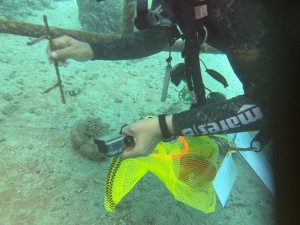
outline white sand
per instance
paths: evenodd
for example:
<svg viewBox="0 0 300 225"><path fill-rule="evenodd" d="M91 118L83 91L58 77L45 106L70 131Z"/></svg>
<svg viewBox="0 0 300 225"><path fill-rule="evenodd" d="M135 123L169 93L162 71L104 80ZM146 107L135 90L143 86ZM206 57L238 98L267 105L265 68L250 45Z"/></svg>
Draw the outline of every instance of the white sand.
<svg viewBox="0 0 300 225"><path fill-rule="evenodd" d="M164 112L170 107L181 106L183 110L188 107L178 102L177 90L171 83L167 100L164 104L160 102L164 70L167 53L165 52L140 60L118 61L98 61L83 63L71 61L68 67L60 69L63 81L67 104L62 105L58 88L46 95L42 92L57 82L53 65L48 63L45 51L47 43L42 42L30 47L25 45L29 38L0 33L0 66L1 70L0 79L0 225L29 225L68 224L89 225L93 224L114 225L175 225L197 224L206 225L264 225L273 224L273 198L269 192L246 164L238 158L236 158L239 175L226 209L218 201L215 213L206 215L195 209L176 201L159 180L151 174L145 176L120 204L115 213L106 213L103 204L104 188L106 173L111 161L95 162L84 158L72 149L70 141L70 129L78 120L89 117L98 118L111 126L107 133L116 133L124 123L129 123L145 116ZM241 85L232 71L224 55L213 55L203 54L203 59L207 66L223 73L228 79L229 86L225 91L221 84L204 74L205 83L208 88L225 93L229 98L242 93ZM57 25L66 26L62 21L66 22L65 17L56 11L52 14L57 13ZM173 53L173 65L182 61L179 54ZM64 15L71 20L66 21L78 26L71 14ZM51 25L55 21L49 11L48 15ZM79 90L80 94L73 96L67 94Z"/></svg>

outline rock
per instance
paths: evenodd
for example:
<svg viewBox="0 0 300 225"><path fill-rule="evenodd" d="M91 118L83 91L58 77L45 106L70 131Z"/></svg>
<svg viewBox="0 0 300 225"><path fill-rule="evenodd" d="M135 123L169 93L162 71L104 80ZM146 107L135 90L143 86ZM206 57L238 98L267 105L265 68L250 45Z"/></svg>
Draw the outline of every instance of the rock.
<svg viewBox="0 0 300 225"><path fill-rule="evenodd" d="M100 153L98 149L98 148L94 142L94 139L100 136L107 134L107 130L109 129L109 125L105 124L98 118L88 118L80 121L71 128L71 139L74 149L78 152L84 157L89 159L99 161L104 159L105 158L104 154Z"/></svg>
<svg viewBox="0 0 300 225"><path fill-rule="evenodd" d="M94 32L110 34L121 34L122 30L122 26L123 20L122 22L123 12L123 0L111 1L106 1L98 3L94 0L77 0L77 3L79 11L79 19L81 24L86 30L90 32Z"/></svg>

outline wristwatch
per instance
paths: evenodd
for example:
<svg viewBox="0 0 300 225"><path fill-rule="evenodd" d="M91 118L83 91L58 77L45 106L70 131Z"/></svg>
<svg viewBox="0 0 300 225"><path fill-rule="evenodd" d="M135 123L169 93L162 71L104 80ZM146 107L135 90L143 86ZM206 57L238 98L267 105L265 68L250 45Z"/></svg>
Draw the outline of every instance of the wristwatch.
<svg viewBox="0 0 300 225"><path fill-rule="evenodd" d="M175 139L176 139L176 137L172 135L171 134L168 128L166 121L166 114L162 114L158 116L159 124L162 135L162 140L165 142L169 142Z"/></svg>

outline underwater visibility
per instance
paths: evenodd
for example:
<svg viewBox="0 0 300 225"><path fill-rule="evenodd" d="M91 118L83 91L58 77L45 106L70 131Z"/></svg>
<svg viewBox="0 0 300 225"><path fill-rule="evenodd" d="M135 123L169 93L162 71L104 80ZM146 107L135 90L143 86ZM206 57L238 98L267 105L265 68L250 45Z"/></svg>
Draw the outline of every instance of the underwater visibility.
<svg viewBox="0 0 300 225"><path fill-rule="evenodd" d="M270 225L275 224L275 194L272 168L273 164L271 143L268 136L256 129L242 130L243 125L256 125L263 117L263 110L253 104L239 104L242 100L225 104L227 100L243 95L248 89L241 83L227 55L209 43L210 30L208 26L200 30L197 37L200 41L186 44L188 34L176 27L166 39L164 29L173 26L178 15L174 1L158 1L108 0L104 1L84 0L0 0L0 70L0 225L43 225L56 224L89 225L93 224L110 225ZM139 127L134 122L154 119L159 116L158 123L160 138L149 141L153 151L127 158L126 152L146 143L147 137L134 136L134 128ZM194 3L196 20L206 18L206 4ZM207 123L181 127L185 120L192 121L194 114ZM204 111L180 117L180 113L206 106ZM170 129L166 115L173 115L174 128ZM153 125L149 123L136 132L137 136ZM188 55L196 49L201 53L199 58ZM145 46L135 46L135 42L146 42ZM238 65L245 55L239 52ZM132 134L124 134L127 124ZM238 112L232 117L226 110ZM160 39L171 45L159 44ZM221 119L217 114L225 112ZM210 118L219 118L213 123ZM136 39L129 39L137 33ZM176 21L181 25L185 20ZM159 32L152 35L151 30ZM147 9L152 5L154 10Z"/></svg>

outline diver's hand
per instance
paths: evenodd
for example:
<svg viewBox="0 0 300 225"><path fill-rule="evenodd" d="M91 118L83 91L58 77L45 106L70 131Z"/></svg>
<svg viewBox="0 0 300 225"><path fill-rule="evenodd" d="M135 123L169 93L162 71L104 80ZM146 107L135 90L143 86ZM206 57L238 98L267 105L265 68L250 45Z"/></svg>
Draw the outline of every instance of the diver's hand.
<svg viewBox="0 0 300 225"><path fill-rule="evenodd" d="M147 118L142 120L141 120L134 123L123 128L122 130L122 134L127 135L133 136L135 140L135 146L132 148L125 149L123 153L118 156L123 159L132 158L149 155L154 149L161 139L162 138L160 129L158 121L158 118Z"/></svg>
<svg viewBox="0 0 300 225"><path fill-rule="evenodd" d="M157 116L154 118L147 118L136 122L127 126L122 129L122 134L127 135L133 136L135 140L135 147L126 149L123 153L118 156L123 159L132 158L149 155L155 148L157 144L161 141L162 136ZM173 132L172 124L172 116L167 116L166 119L168 127L171 133Z"/></svg>
<svg viewBox="0 0 300 225"><path fill-rule="evenodd" d="M79 41L71 37L67 36L62 36L53 40L54 50L51 51L49 45L47 49L48 57L50 62L53 62L53 60L58 60L59 64L63 64L65 63L67 59L73 59L80 62L88 61L94 57L93 52L89 44L84 42Z"/></svg>

